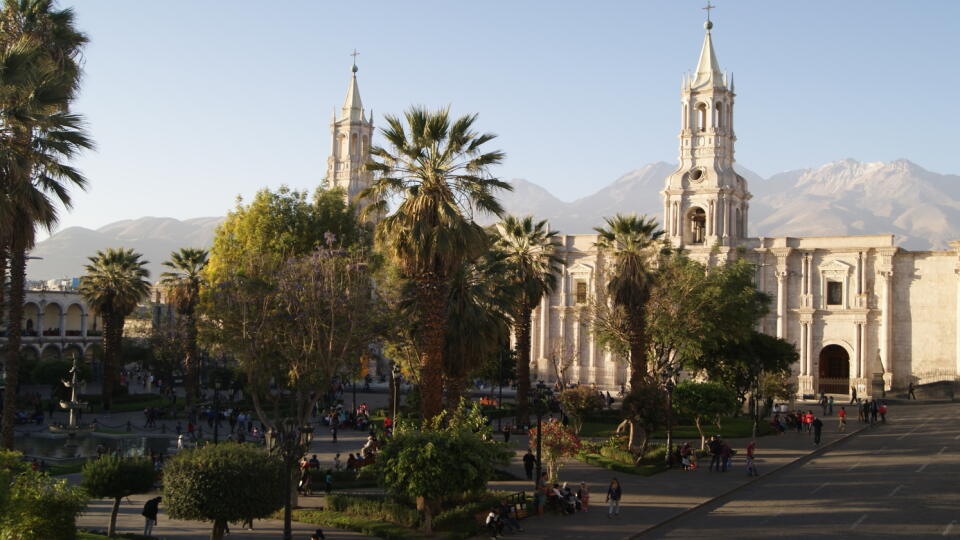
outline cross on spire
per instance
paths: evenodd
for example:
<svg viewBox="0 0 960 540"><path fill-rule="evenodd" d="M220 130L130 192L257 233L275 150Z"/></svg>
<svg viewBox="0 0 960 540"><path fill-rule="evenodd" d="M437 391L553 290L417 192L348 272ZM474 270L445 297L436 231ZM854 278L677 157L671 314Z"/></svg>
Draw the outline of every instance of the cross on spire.
<svg viewBox="0 0 960 540"><path fill-rule="evenodd" d="M710 12L711 10L716 8L716 6L710 4L709 0L708 0L707 5L703 8L701 9L706 10L707 14L707 20L709 23L710 19Z"/></svg>
<svg viewBox="0 0 960 540"><path fill-rule="evenodd" d="M355 48L352 53L349 55L353 57L353 65L356 66L356 57L360 54Z"/></svg>

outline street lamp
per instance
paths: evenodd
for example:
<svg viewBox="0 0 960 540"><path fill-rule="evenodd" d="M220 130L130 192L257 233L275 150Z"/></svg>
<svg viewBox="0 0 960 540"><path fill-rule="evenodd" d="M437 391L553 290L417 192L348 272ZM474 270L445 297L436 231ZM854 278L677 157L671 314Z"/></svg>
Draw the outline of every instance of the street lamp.
<svg viewBox="0 0 960 540"><path fill-rule="evenodd" d="M400 388L401 369L398 363L394 361L392 369L394 392L392 407L392 423L395 424L397 419Z"/></svg>
<svg viewBox="0 0 960 540"><path fill-rule="evenodd" d="M668 469L672 466L672 392L675 386L674 378L678 371L672 367L666 367L661 373L664 387L666 391L666 411L667 415L665 463Z"/></svg>
<svg viewBox="0 0 960 540"><path fill-rule="evenodd" d="M502 348L499 352L499 390L498 407L497 430L501 431L502 412L503 404L503 381L504 377L503 373L504 355L504 351Z"/></svg>
<svg viewBox="0 0 960 540"><path fill-rule="evenodd" d="M220 420L220 404L219 399L220 397L219 392L220 388L220 384L219 380L215 380L214 383L214 444L218 443L218 436Z"/></svg>
<svg viewBox="0 0 960 540"><path fill-rule="evenodd" d="M536 388L536 398L534 402L534 406L537 417L536 444L536 467L535 490L540 488L540 481L542 474L542 463L541 459L542 451L542 417L547 405L545 401L547 388L542 381L538 381Z"/></svg>

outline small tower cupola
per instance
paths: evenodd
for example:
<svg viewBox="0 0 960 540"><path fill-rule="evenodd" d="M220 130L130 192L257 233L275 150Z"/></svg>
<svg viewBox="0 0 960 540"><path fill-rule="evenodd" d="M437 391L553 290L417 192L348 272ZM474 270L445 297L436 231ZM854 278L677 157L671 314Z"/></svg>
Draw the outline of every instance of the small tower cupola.
<svg viewBox="0 0 960 540"><path fill-rule="evenodd" d="M709 18L709 10L714 8L708 2L708 19L704 25L705 34L695 73L682 77L681 92L679 167L666 180L664 192L664 228L671 243L677 247L709 250L716 245L728 248L734 247L746 240L749 193L745 179L734 171L734 105L735 95L726 75L720 69L712 38L713 23Z"/></svg>

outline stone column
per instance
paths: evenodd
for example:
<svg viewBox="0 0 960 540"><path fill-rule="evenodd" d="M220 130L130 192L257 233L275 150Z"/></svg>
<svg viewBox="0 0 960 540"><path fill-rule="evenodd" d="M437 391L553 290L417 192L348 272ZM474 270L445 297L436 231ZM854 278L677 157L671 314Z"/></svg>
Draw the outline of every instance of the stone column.
<svg viewBox="0 0 960 540"><path fill-rule="evenodd" d="M806 323L801 323L800 328L799 348L800 366L800 375L804 376L808 375L808 369L806 361L807 356L806 351L806 338L808 327Z"/></svg>
<svg viewBox="0 0 960 540"><path fill-rule="evenodd" d="M878 271L881 282L881 323L879 345L879 352L882 365L884 371L883 375L885 391L891 389L893 373L892 350L892 293L893 271L892 267Z"/></svg>
<svg viewBox="0 0 960 540"><path fill-rule="evenodd" d="M776 301L777 331L776 336L784 340L786 335L787 297L789 272L787 264L790 252L790 248L781 248L772 250L776 258L775 274L777 279L777 296Z"/></svg>
<svg viewBox="0 0 960 540"><path fill-rule="evenodd" d="M84 311L81 315L81 324L80 328L81 332L81 336L85 338L87 337L87 322L88 314Z"/></svg>
<svg viewBox="0 0 960 540"><path fill-rule="evenodd" d="M581 355L582 331L580 310L579 309L574 313L573 322L574 326L573 333L573 351L575 351L573 357L576 361L576 370L578 378L578 384L583 377L583 369L584 359Z"/></svg>
<svg viewBox="0 0 960 540"><path fill-rule="evenodd" d="M806 355L807 375L806 384L801 386L806 386L806 391L803 393L815 393L813 382L815 377L813 373L812 360L814 355L813 348L813 335L814 331L812 321L808 321L806 335Z"/></svg>
<svg viewBox="0 0 960 540"><path fill-rule="evenodd" d="M730 238L730 220L731 216L730 207L730 203L729 198L725 196L723 200L723 238Z"/></svg>
<svg viewBox="0 0 960 540"><path fill-rule="evenodd" d="M66 316L66 312L61 308L59 316L59 336L64 339L65 336Z"/></svg>
<svg viewBox="0 0 960 540"><path fill-rule="evenodd" d="M665 197L664 202L664 210L663 221L664 227L670 228L671 224L670 215L670 204L669 200Z"/></svg>
<svg viewBox="0 0 960 540"><path fill-rule="evenodd" d="M551 319L552 315L550 305L550 294L545 294L542 301L540 309L540 348L538 357L535 360L537 365L538 379L543 379L544 371L544 360L549 353L550 342L549 338Z"/></svg>

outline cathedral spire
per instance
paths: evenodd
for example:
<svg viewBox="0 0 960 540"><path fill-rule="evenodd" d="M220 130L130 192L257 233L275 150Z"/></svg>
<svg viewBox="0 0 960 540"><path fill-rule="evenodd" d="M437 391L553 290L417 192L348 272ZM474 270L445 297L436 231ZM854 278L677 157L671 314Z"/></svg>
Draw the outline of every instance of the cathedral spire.
<svg viewBox="0 0 960 540"><path fill-rule="evenodd" d="M709 19L704 25L706 32L696 72L695 78L692 84L692 89L698 89L723 86L723 76L718 63L714 49L710 30L712 29L713 24Z"/></svg>
<svg viewBox="0 0 960 540"><path fill-rule="evenodd" d="M363 121L363 107L359 92L356 74L358 70L356 63L356 57L359 53L355 49L353 53L354 61L351 69L352 73L352 77L350 82L345 100L342 109L342 119L348 119L353 122Z"/></svg>

